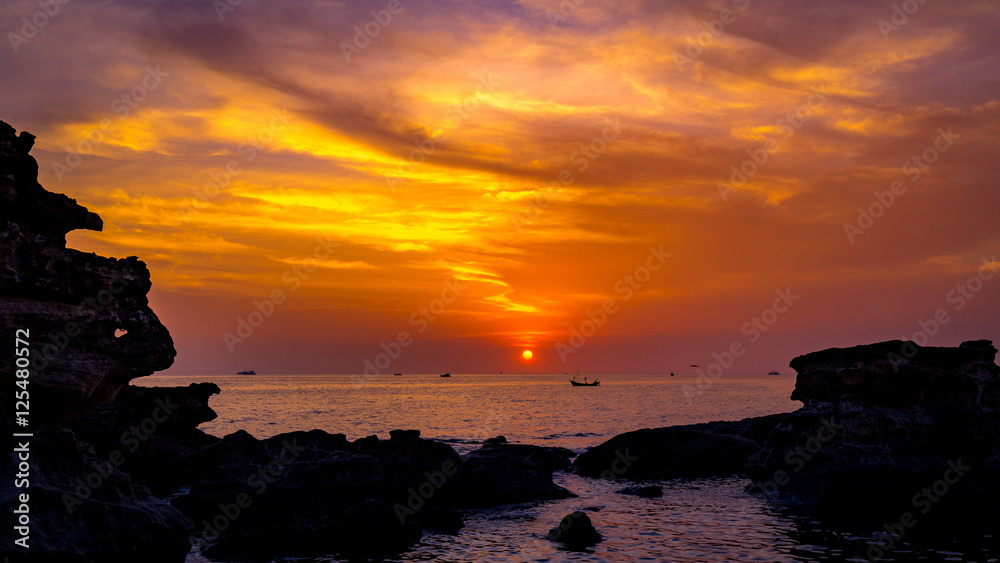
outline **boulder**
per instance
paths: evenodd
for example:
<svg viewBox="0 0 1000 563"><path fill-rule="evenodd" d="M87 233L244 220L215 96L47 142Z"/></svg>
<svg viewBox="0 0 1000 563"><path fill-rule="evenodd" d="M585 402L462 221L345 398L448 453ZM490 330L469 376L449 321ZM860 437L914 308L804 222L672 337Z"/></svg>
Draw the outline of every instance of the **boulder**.
<svg viewBox="0 0 1000 563"><path fill-rule="evenodd" d="M602 537L594 527L588 515L581 511L576 511L564 517L558 526L550 529L546 537L551 541L560 542L565 544L568 549L575 550L582 549L601 541Z"/></svg>
<svg viewBox="0 0 1000 563"><path fill-rule="evenodd" d="M561 457L545 448L534 446L513 446L506 444L498 446L486 446L462 456L461 470L456 479L442 490L442 500L447 506L466 508L487 507L508 504L565 498L575 496L568 490L555 484L552 477L554 466Z"/></svg>
<svg viewBox="0 0 1000 563"><path fill-rule="evenodd" d="M728 422L715 422L632 431L617 436L579 455L572 464L572 471L583 476L635 480L647 480L719 476L741 474L749 457L757 452L770 430L785 415L780 414Z"/></svg>

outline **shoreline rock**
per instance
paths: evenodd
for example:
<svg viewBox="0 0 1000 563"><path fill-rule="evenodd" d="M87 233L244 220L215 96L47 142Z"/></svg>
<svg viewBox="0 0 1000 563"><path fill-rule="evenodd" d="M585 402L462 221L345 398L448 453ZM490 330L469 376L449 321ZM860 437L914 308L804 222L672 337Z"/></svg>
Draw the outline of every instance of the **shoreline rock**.
<svg viewBox="0 0 1000 563"><path fill-rule="evenodd" d="M759 450L771 429L785 415L777 414L728 422L722 421L631 431L617 436L580 454L572 463L572 472L587 477L598 477L638 481L742 474L747 460Z"/></svg>

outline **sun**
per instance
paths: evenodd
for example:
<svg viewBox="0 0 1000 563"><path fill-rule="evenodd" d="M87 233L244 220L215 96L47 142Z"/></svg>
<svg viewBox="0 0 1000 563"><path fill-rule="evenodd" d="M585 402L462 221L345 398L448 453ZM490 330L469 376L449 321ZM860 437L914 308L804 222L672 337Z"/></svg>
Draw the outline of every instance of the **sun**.
<svg viewBox="0 0 1000 563"><path fill-rule="evenodd" d="M524 350L522 354L522 358L526 360L531 360L533 356L533 352L530 350Z"/></svg>

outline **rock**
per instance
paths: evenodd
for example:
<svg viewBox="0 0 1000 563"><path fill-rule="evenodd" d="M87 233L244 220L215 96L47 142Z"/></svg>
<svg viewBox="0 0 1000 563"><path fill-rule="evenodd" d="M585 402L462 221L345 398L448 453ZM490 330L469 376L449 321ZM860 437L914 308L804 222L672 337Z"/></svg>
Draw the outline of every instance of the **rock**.
<svg viewBox="0 0 1000 563"><path fill-rule="evenodd" d="M414 440L420 438L420 430L402 430L399 429L395 430L390 430L390 440L405 441Z"/></svg>
<svg viewBox="0 0 1000 563"><path fill-rule="evenodd" d="M551 541L562 542L570 549L581 549L599 542L603 539L593 525L588 515L581 511L576 511L564 517L558 526L548 531L547 538Z"/></svg>
<svg viewBox="0 0 1000 563"><path fill-rule="evenodd" d="M339 554L355 560L383 560L398 554L420 539L421 533L414 524L400 522L389 506L381 502L369 499L361 501L310 526L288 519L277 519L272 526L264 529L257 528L228 534L202 552L212 559L252 558L257 560L301 556Z"/></svg>
<svg viewBox="0 0 1000 563"><path fill-rule="evenodd" d="M0 511L8 515L20 505L16 493L28 492L31 500L31 553L37 561L119 562L128 561L182 562L189 549L188 534L190 524L178 510L158 499L115 466L123 461L118 457L104 457L60 425L100 405L109 404L129 381L171 366L175 353L171 337L148 305L149 271L137 258L113 259L66 249L66 233L76 229L102 230L102 219L64 195L50 193L37 183L38 164L29 154L34 137L26 133L16 136L13 128L0 121L0 326L30 329L31 371L31 418L34 434L30 441L30 488L0 488ZM0 440L6 467L16 467L9 404L5 401L0 402ZM14 544L13 526L0 527L0 540L6 547Z"/></svg>
<svg viewBox="0 0 1000 563"><path fill-rule="evenodd" d="M483 445L493 445L506 444L507 440L505 436L501 435L496 437L487 439L483 441Z"/></svg>
<svg viewBox="0 0 1000 563"><path fill-rule="evenodd" d="M569 491L555 484L552 479L553 466L550 454L535 446L524 448L505 445L496 447L485 447L462 456L461 471L456 480L442 490L442 501L451 507L472 508L564 498L575 496Z"/></svg>
<svg viewBox="0 0 1000 563"><path fill-rule="evenodd" d="M450 534L457 534L460 529L464 527L464 522L462 516L456 511L451 509L438 507L430 507L424 509L419 512L416 518L416 522L421 529L438 531Z"/></svg>
<svg viewBox="0 0 1000 563"><path fill-rule="evenodd" d="M728 422L716 422L652 429L643 429L619 435L579 455L572 465L572 471L583 476L643 480L735 475L741 474L749 457L757 452L770 430L784 415L779 414Z"/></svg>
<svg viewBox="0 0 1000 563"><path fill-rule="evenodd" d="M566 448L558 447L548 447L525 444L510 444L505 441L503 442L485 443L478 451L483 455L490 455L490 452L502 452L518 456L534 464L547 468L553 471L567 469L571 464L571 460L576 457L576 453Z"/></svg>
<svg viewBox="0 0 1000 563"><path fill-rule="evenodd" d="M36 431L30 441L29 476L30 486L26 488L0 487L0 507L8 515L19 506L18 494L28 493L30 502L30 551L34 559L14 557L13 561L66 561L123 563L137 561L164 563L182 563L190 548L187 538L191 523L168 504L154 497L147 488L132 483L128 475L116 469L105 459L99 458L91 447L76 440L72 432L54 425L45 425ZM10 468L18 467L13 445L3 439L4 465ZM18 535L9 524L0 528L0 539L5 547L12 546Z"/></svg>
<svg viewBox="0 0 1000 563"><path fill-rule="evenodd" d="M997 351L989 340L963 342L958 348L922 347L912 342L893 341L847 348L835 348L807 354L793 359L790 365L798 373L791 399L803 401L807 406L816 402L834 402L849 400L863 405L908 408L918 405L941 411L970 412L985 406L993 408L1000 406L1000 370L993 360Z"/></svg>
<svg viewBox="0 0 1000 563"><path fill-rule="evenodd" d="M870 513L882 518L887 506L898 513L913 506L913 496L945 476L955 479L945 503L954 507L985 507L1000 498L1000 452L996 447L1000 434L1000 370L993 361L997 351L989 341L966 342L957 348L920 347L914 343L894 341L843 349L832 349L796 357L790 364L799 373L792 397L804 401L804 408L784 416L748 463L752 492L834 513ZM948 513L942 508L935 508L936 515ZM971 469L958 471L960 465Z"/></svg>
<svg viewBox="0 0 1000 563"><path fill-rule="evenodd" d="M282 556L292 555L315 556L336 552L361 556L367 554L358 537L373 539L367 550L387 542L393 553L419 539L421 526L456 531L463 525L459 514L440 510L438 494L462 469L459 455L447 444L421 439L416 431L394 433L388 441L373 436L348 442L342 433L333 435L317 430L277 435L262 442L244 432L236 432L192 455L191 460L206 479L191 486L189 491L174 499L173 504L198 523L197 529L210 541L207 553L229 557L258 557L263 549L258 538L289 534L299 543L287 551L272 547L265 552ZM388 507L396 523L389 525L379 515L381 509L364 510L359 517L370 518L368 523L354 522L368 531L355 537L331 532L332 521L342 525L346 514L356 507L373 502ZM229 522L223 519L224 531L214 524L221 512L220 506L234 506L241 497L243 502L238 511L240 515ZM385 541L371 538L384 533Z"/></svg>
<svg viewBox="0 0 1000 563"><path fill-rule="evenodd" d="M662 487L658 485L651 485L647 486L632 486L616 491L620 494L630 495L649 498L663 497L663 492Z"/></svg>
<svg viewBox="0 0 1000 563"><path fill-rule="evenodd" d="M74 432L78 439L94 446L100 457L107 459L115 452L122 455L124 460L120 468L130 474L134 481L148 486L157 494L164 495L181 485L195 480L187 459L194 452L220 440L196 428L199 424L215 419L217 415L208 405L209 396L221 392L217 385L210 383L198 383L187 387L155 388L138 387L127 385L120 390L114 401L81 414L65 423Z"/></svg>
<svg viewBox="0 0 1000 563"><path fill-rule="evenodd" d="M77 229L102 230L103 224L100 218L64 195L47 192L37 182L37 163L28 153L34 138L26 134L15 137L13 128L0 121L0 326L30 328L33 346L32 417L37 422L64 421L89 408L110 402L128 381L171 366L175 353L171 336L148 306L147 294L151 286L147 266L134 257L118 260L66 249L65 233ZM127 330L127 334L116 336L118 329Z"/></svg>

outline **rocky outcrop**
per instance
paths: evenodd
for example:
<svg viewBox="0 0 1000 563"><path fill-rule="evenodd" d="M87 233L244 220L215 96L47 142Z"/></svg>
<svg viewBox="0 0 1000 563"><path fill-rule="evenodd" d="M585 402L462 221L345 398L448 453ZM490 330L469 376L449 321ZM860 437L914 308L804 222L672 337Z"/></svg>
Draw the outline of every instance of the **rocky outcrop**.
<svg viewBox="0 0 1000 563"><path fill-rule="evenodd" d="M131 380L171 366L175 353L171 337L148 305L147 294L151 285L147 266L134 257L119 260L67 249L65 235L74 229L102 230L102 219L68 197L46 191L37 182L38 163L29 155L35 137L23 132L17 137L11 126L0 121L0 326L30 329L33 353L32 414L34 421L64 421L85 410L111 401L120 388Z"/></svg>
<svg viewBox="0 0 1000 563"><path fill-rule="evenodd" d="M632 431L617 436L579 455L572 465L572 471L583 476L636 480L647 480L689 477L724 476L741 474L749 457L758 451L770 431L783 415L779 414L730 422L716 422Z"/></svg>
<svg viewBox="0 0 1000 563"><path fill-rule="evenodd" d="M948 505L979 504L996 500L1000 473L1000 399L1000 368L993 362L997 351L989 341L966 342L956 348L921 347L911 342L892 341L850 348L824 350L795 358L790 364L799 373L792 398L804 401L805 407L783 417L748 464L752 492L837 512L891 506L901 511L914 509L914 503L927 487L945 478Z"/></svg>
<svg viewBox="0 0 1000 563"><path fill-rule="evenodd" d="M131 380L171 366L175 353L170 335L148 306L149 272L137 258L113 259L67 249L65 235L75 229L102 230L102 219L68 197L46 191L37 182L38 163L28 154L35 138L0 121L0 323L5 344L13 344L16 329L29 330L30 368L30 426L16 431L34 430L34 436L26 439L28 452L16 453L10 439L13 429L7 400L0 407L4 467L26 467L25 487L0 487L0 511L8 515L20 507L20 494L30 497L30 550L13 555L16 561L124 562L129 561L181 562L189 549L188 532L190 524L180 512L158 499L120 470L121 457L105 458L61 425L79 414L112 401L121 388ZM19 533L9 525L0 527L0 545L12 547Z"/></svg>

